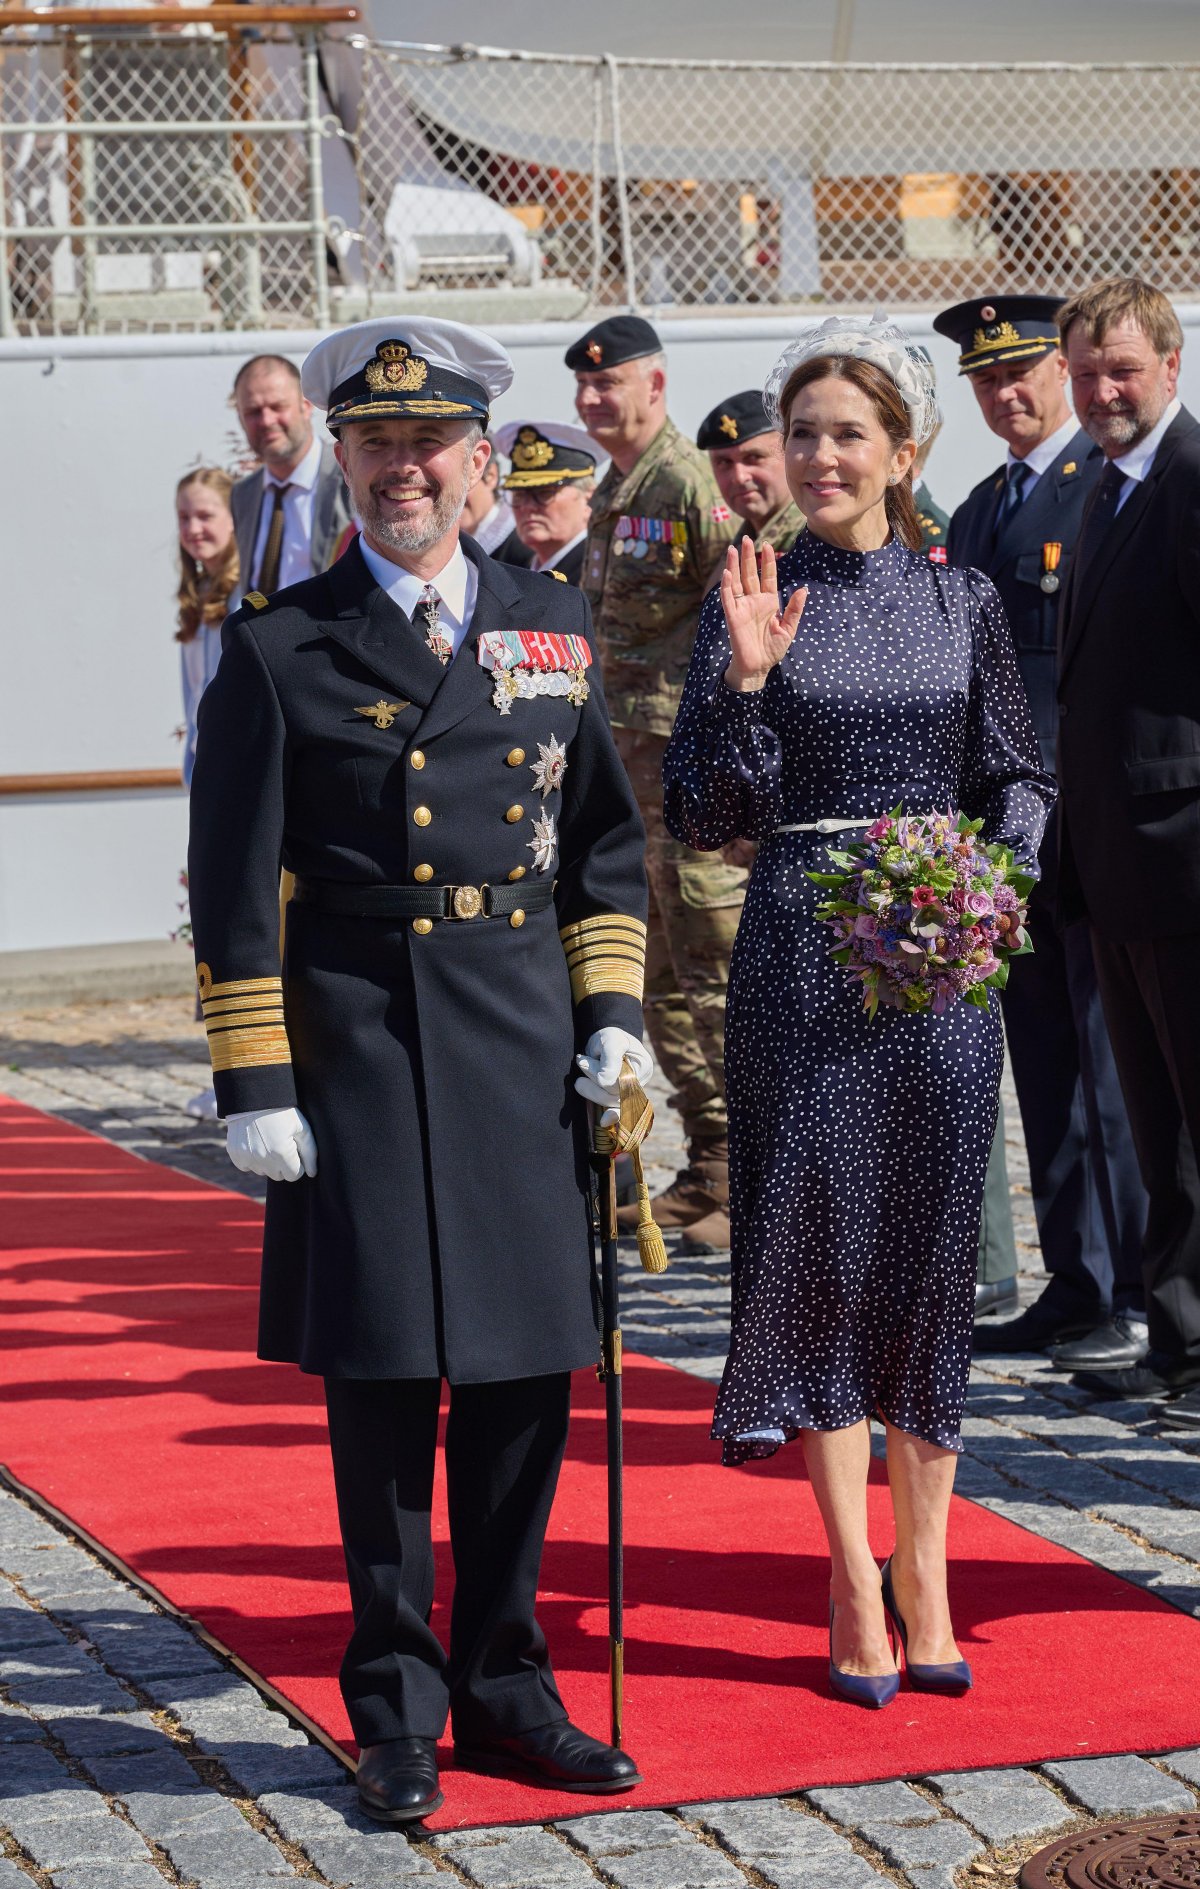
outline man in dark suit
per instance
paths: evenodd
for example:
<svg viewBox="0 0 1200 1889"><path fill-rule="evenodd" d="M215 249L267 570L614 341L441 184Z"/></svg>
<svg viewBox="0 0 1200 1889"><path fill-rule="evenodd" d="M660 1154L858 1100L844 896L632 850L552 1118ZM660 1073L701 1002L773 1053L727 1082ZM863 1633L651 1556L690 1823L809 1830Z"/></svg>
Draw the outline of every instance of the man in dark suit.
<svg viewBox="0 0 1200 1889"><path fill-rule="evenodd" d="M494 438L495 450L511 462L511 468L500 484L511 505L517 533L535 571L554 572L576 587L581 583L598 454L594 441L581 429L560 422L510 422L497 430Z"/></svg>
<svg viewBox="0 0 1200 1889"><path fill-rule="evenodd" d="M1146 1205L1101 1005L1087 924L1077 921L1060 932L1057 922L1058 845L1052 825L1040 853L1041 879L1030 903L1030 929L1035 954L1015 970L1003 999L1007 1037L1029 1159L1032 1195L1048 1282L1035 1302L1011 1322L977 1327L975 1348L981 1352L1054 1347L1062 1369L1137 1363L1147 1348L1139 1253ZM961 365L988 425L1008 446L1006 463L978 484L952 517L948 549L950 562L981 569L993 580L1005 605L1046 768L1053 769L1058 723L1054 656L1061 586L1071 568L1084 505L1100 475L1102 460L1066 402L1067 368L1054 321L1060 297L996 295L963 303L938 316L934 327L959 343Z"/></svg>
<svg viewBox="0 0 1200 1889"><path fill-rule="evenodd" d="M194 946L217 1095L235 1165L267 1176L259 1352L323 1377L354 1624L340 1679L360 1755L357 1792L368 1815L396 1824L426 1816L442 1802L435 1746L450 1712L459 1767L518 1775L564 1791L623 1791L640 1780L630 1757L571 1725L534 1609L543 1540L567 1435L571 1371L598 1359L591 1235L584 1098L610 1106L624 1056L647 1078L640 1013L647 912L642 823L612 738L581 590L493 560L459 535L463 498L487 461L487 408L511 381L511 362L491 339L451 322L365 322L327 335L305 363L305 393L326 410L363 533L328 573L267 598L253 592L225 626L223 656L200 710L189 865ZM429 1623L435 1585L429 1514L443 1379L450 1385L445 1464L456 1583L446 1651ZM277 894L281 862L296 875L280 977Z"/></svg>
<svg viewBox="0 0 1200 1889"><path fill-rule="evenodd" d="M1065 303L1058 317L1078 417L1103 454L1104 468L1087 509L1064 599L1058 664L1061 896L1065 917L1089 920L1100 991L1149 1203L1142 1258L1150 1348L1143 1361L1111 1371L1080 1371L1074 1382L1103 1395L1161 1400L1200 1384L1200 993L1196 967L1200 941L1200 546L1200 426L1176 397L1182 330L1167 297L1136 277L1097 282Z"/></svg>
<svg viewBox="0 0 1200 1889"><path fill-rule="evenodd" d="M353 520L344 478L331 447L318 441L312 424L312 405L303 395L298 369L283 356L257 356L242 364L234 383L234 402L248 445L263 464L234 485L230 500L240 560L240 596L255 588L266 595L326 570L342 549Z"/></svg>

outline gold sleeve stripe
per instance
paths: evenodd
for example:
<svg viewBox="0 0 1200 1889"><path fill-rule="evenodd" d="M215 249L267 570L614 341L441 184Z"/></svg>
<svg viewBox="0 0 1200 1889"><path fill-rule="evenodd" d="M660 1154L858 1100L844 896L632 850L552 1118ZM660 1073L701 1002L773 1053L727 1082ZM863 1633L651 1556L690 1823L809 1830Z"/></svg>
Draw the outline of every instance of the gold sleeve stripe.
<svg viewBox="0 0 1200 1889"><path fill-rule="evenodd" d="M644 941L646 937L646 925L632 916L616 913L596 915L561 928L559 933L564 945L568 948L583 941L599 930L629 932Z"/></svg>
<svg viewBox="0 0 1200 1889"><path fill-rule="evenodd" d="M592 995L606 992L631 995L640 1002L643 995L646 927L642 922L623 914L600 914L561 928L560 933L570 977L573 1002L577 1004Z"/></svg>
<svg viewBox="0 0 1200 1889"><path fill-rule="evenodd" d="M258 995L201 1002L205 1019L219 1016L233 1016L278 1004L282 1001L282 992L278 989Z"/></svg>
<svg viewBox="0 0 1200 1889"><path fill-rule="evenodd" d="M214 1073L243 1068L291 1063L290 1048L285 1028L279 1027L254 1030L239 1030L222 1033L209 1039L210 1056Z"/></svg>
<svg viewBox="0 0 1200 1889"><path fill-rule="evenodd" d="M227 1035L234 1031L242 1031L285 1023L285 1014L282 1006L272 1006L256 1011L249 1016L232 1019L219 1018L207 1021L206 1025L208 1036Z"/></svg>
<svg viewBox="0 0 1200 1889"><path fill-rule="evenodd" d="M277 975L213 983L210 967L204 962L197 964L197 981L201 999L205 1001L271 991L282 992L282 979Z"/></svg>

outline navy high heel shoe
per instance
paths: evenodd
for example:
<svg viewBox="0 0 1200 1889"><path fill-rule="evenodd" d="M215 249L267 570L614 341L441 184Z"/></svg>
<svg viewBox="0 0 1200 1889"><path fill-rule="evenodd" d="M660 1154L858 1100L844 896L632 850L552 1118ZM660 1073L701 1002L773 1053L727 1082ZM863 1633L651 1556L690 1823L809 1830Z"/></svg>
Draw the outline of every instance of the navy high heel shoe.
<svg viewBox="0 0 1200 1889"><path fill-rule="evenodd" d="M829 1679L832 1690L846 1700L873 1709L881 1708L893 1701L899 1692L900 1677L898 1672L881 1675L861 1675L845 1672L835 1666L833 1658L833 1630L835 1609L832 1596L830 1602L829 1630L830 1644Z"/></svg>
<svg viewBox="0 0 1200 1889"><path fill-rule="evenodd" d="M895 1629L904 1652L905 1665L911 1685L917 1690L948 1695L959 1695L973 1688L973 1675L969 1663L963 1660L939 1664L913 1663L908 1656L906 1627L896 1605L891 1573L891 1556L882 1568L882 1595L884 1607Z"/></svg>

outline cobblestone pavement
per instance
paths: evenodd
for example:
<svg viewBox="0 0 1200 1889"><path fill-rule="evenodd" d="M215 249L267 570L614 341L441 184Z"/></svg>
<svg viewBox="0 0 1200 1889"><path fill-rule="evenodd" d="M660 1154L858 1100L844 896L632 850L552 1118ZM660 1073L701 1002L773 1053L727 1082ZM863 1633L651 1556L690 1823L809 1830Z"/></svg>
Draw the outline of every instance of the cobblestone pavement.
<svg viewBox="0 0 1200 1889"><path fill-rule="evenodd" d="M16 1495L0 1490L0 1889L162 1889L163 1883L206 1889L275 1889L295 1878L337 1889L379 1889L429 1875L484 1889L725 1889L858 1889L887 1882L939 1889L1011 1880L1022 1857L1057 1832L1102 1816L1194 1810L1200 1802L1200 1749L1149 1760L1139 1754L800 1792L795 1796L612 1814L427 1837L380 1829L357 1814L350 1774L198 1638ZM1200 1615L1200 1442L1160 1434L1146 1405L1093 1405L1039 1360L995 1357L974 1372L957 1487L966 1496ZM201 1034L185 1001L83 1005L0 1018L0 1091L98 1133L143 1156L258 1198L262 1186L228 1167L217 1127L194 1122L182 1109L207 1076ZM631 1252L623 1277L626 1344L712 1381L721 1371L728 1315L728 1255L674 1260L665 1278L647 1280ZM1025 1298L1036 1292L1039 1263L1015 1108L1009 1099L1009 1159ZM651 1183L662 1183L683 1157L677 1121L659 1093Z"/></svg>

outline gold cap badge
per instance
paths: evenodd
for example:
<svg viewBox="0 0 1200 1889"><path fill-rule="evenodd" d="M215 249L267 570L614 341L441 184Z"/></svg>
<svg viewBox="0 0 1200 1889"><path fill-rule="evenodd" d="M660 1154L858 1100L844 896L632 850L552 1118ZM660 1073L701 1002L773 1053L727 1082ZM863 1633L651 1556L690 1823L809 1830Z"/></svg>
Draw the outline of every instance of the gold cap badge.
<svg viewBox="0 0 1200 1889"><path fill-rule="evenodd" d="M598 365L602 361L603 351L602 346L597 341L593 340L588 345L585 351L588 357L593 363Z"/></svg>
<svg viewBox="0 0 1200 1889"><path fill-rule="evenodd" d="M542 469L550 463L554 455L554 446L529 426L520 428L511 456L513 465L521 470Z"/></svg>
<svg viewBox="0 0 1200 1889"><path fill-rule="evenodd" d="M738 426L736 420L728 414L722 414L719 424L720 430L732 440L736 440L738 436Z"/></svg>
<svg viewBox="0 0 1200 1889"><path fill-rule="evenodd" d="M379 344L376 350L376 359L367 365L365 372L366 381L372 392L412 392L421 389L428 376L428 364L422 357L414 355L406 345L398 340L388 340Z"/></svg>

